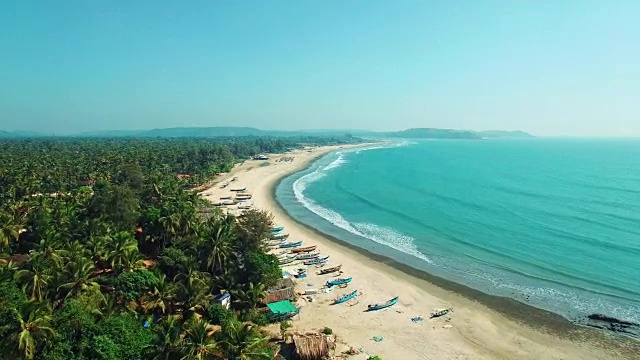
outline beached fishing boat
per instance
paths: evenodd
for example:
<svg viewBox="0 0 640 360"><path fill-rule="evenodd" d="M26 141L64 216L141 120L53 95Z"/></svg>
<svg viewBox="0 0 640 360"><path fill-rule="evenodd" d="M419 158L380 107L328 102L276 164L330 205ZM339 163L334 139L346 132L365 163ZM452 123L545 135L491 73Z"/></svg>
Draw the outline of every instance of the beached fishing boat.
<svg viewBox="0 0 640 360"><path fill-rule="evenodd" d="M296 260L296 257L290 257L288 258L280 259L279 262L280 265L289 264Z"/></svg>
<svg viewBox="0 0 640 360"><path fill-rule="evenodd" d="M317 258L309 260L303 262L304 265L312 265L325 263L328 261L329 257L330 256L327 256L323 258Z"/></svg>
<svg viewBox="0 0 640 360"><path fill-rule="evenodd" d="M272 226L271 231L275 233L284 230L284 226L280 226L278 227L273 227Z"/></svg>
<svg viewBox="0 0 640 360"><path fill-rule="evenodd" d="M312 246L304 247L291 250L291 253L301 253L310 252L315 250L317 246L315 245Z"/></svg>
<svg viewBox="0 0 640 360"><path fill-rule="evenodd" d="M341 278L329 281L327 281L326 285L327 287L331 287L341 285L350 283L352 281L352 277L348 277L350 278Z"/></svg>
<svg viewBox="0 0 640 360"><path fill-rule="evenodd" d="M278 246L281 248L290 248L299 247L302 243L302 241L297 241L299 242L287 243L283 243Z"/></svg>
<svg viewBox="0 0 640 360"><path fill-rule="evenodd" d="M242 192L246 191L246 187L242 187L244 188L234 188L230 189L230 191L237 192Z"/></svg>
<svg viewBox="0 0 640 360"><path fill-rule="evenodd" d="M289 237L289 234L282 234L278 235L273 235L269 238L272 240L280 240L285 239Z"/></svg>
<svg viewBox="0 0 640 360"><path fill-rule="evenodd" d="M367 311L374 311L390 307L394 305L398 302L398 301L399 296L394 298L384 303L380 304L372 304L368 305L368 307Z"/></svg>
<svg viewBox="0 0 640 360"><path fill-rule="evenodd" d="M283 240L277 240L273 241L269 241L265 242L266 245L270 247L277 247L285 241Z"/></svg>
<svg viewBox="0 0 640 360"><path fill-rule="evenodd" d="M231 199L231 196L223 196L219 197L221 200L226 200Z"/></svg>
<svg viewBox="0 0 640 360"><path fill-rule="evenodd" d="M311 259L316 258L321 254L319 253L307 253L305 254L299 254L295 255L298 260L307 260Z"/></svg>
<svg viewBox="0 0 640 360"><path fill-rule="evenodd" d="M446 308L444 309L437 309L432 312L430 318L434 318L443 316L453 311L453 309L451 308Z"/></svg>
<svg viewBox="0 0 640 360"><path fill-rule="evenodd" d="M318 273L318 275L322 275L331 273L336 272L341 270L342 265L338 265L338 266L333 267L320 270Z"/></svg>
<svg viewBox="0 0 640 360"><path fill-rule="evenodd" d="M354 292L349 293L335 299L333 305L343 303L356 297L357 295L357 290L352 291Z"/></svg>

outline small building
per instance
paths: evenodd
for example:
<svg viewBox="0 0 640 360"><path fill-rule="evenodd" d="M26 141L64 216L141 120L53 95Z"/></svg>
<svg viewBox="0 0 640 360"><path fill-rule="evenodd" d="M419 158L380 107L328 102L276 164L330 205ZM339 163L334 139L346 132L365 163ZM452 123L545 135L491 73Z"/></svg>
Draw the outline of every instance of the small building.
<svg viewBox="0 0 640 360"><path fill-rule="evenodd" d="M229 309L231 304L231 297L229 293L224 293L219 295L214 298L214 301L222 306L227 309Z"/></svg>
<svg viewBox="0 0 640 360"><path fill-rule="evenodd" d="M297 334L293 335L293 341L295 349L295 353L296 359L304 360L331 359L331 351L336 347L331 337L318 333L308 333L306 334Z"/></svg>
<svg viewBox="0 0 640 360"><path fill-rule="evenodd" d="M257 155L252 158L255 160L269 160L269 157L265 155L259 154L261 155Z"/></svg>
<svg viewBox="0 0 640 360"><path fill-rule="evenodd" d="M282 279L274 286L269 288L265 294L264 303L267 304L284 300L291 300L295 298L295 284L291 278L285 278L287 279Z"/></svg>
<svg viewBox="0 0 640 360"><path fill-rule="evenodd" d="M269 317L270 317L272 321L279 321L291 318L292 317L299 313L299 309L294 306L289 300L282 300L284 301L275 302L267 304L267 306L270 311Z"/></svg>

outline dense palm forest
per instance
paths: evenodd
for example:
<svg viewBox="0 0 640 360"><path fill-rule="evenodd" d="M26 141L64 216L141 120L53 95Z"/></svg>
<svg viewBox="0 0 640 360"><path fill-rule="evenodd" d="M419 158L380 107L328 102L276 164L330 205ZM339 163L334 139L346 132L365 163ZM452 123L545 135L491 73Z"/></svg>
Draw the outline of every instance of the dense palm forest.
<svg viewBox="0 0 640 360"><path fill-rule="evenodd" d="M352 138L239 138L181 139L42 139L0 141L0 351L6 359L124 360L153 359L272 359L274 350L260 328L270 320L259 310L265 289L282 277L276 257L265 253L263 241L270 233L270 215L253 209L240 217L226 216L199 197L193 189L220 172L228 171L234 164L258 153L280 152L307 144L319 145L352 142ZM232 294L232 307L229 311L214 301L215 296L225 292Z"/></svg>

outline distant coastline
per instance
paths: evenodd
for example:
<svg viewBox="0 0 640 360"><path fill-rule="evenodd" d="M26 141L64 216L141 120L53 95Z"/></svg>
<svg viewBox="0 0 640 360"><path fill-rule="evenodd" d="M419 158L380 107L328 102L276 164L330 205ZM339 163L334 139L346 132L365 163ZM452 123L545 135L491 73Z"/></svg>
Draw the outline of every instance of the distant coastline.
<svg viewBox="0 0 640 360"><path fill-rule="evenodd" d="M330 130L264 130L248 127L176 127L145 130L116 130L81 132L62 136L60 137L137 137L144 138L203 137L314 137L321 136L338 137L349 136L367 138L396 138L449 139L463 139L476 140L486 138L533 138L534 136L522 131L504 131L498 130L480 131L426 128L415 128L399 131L376 132L378 131L340 129ZM49 137L55 136L55 134L48 134L30 131L0 131L0 138L16 138Z"/></svg>

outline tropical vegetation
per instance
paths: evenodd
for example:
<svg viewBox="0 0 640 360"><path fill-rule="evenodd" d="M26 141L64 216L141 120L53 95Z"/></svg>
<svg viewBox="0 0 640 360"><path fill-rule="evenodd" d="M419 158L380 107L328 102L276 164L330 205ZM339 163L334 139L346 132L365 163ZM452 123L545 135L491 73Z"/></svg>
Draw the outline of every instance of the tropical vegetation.
<svg viewBox="0 0 640 360"><path fill-rule="evenodd" d="M348 138L283 138L75 139L29 139L0 141L0 351L6 359L94 360L181 359L272 359L275 353L259 326L268 322L261 309L264 292L281 277L277 259L264 251L263 240L269 236L271 218L268 213L252 210L239 217L227 216L197 195L197 190L218 173L229 170L236 163L259 153L279 152L309 144L331 144L358 141ZM230 292L233 302L229 310L216 303L215 296Z"/></svg>

